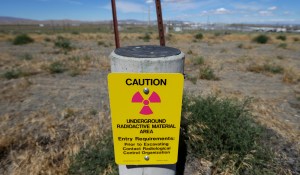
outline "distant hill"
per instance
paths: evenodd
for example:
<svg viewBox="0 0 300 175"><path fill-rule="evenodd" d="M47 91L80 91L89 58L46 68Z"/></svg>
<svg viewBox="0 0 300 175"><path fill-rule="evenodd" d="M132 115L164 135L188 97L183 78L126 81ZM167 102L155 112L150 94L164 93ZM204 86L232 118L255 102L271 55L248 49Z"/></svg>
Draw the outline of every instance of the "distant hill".
<svg viewBox="0 0 300 175"><path fill-rule="evenodd" d="M0 25L7 25L12 24L10 25L17 24L39 24L58 25L64 25L69 24L69 25L88 24L109 24L113 22L111 20L99 21L89 21L71 20L67 19L57 20L37 20L21 18L13 17L0 16ZM144 21L132 19L128 19L124 20L119 20L118 23L121 24L137 24L144 25L148 24L148 21ZM174 21L163 21L166 23L181 24L185 22L181 21L178 21L172 20ZM151 25L155 25L158 23L155 21L151 21Z"/></svg>
<svg viewBox="0 0 300 175"><path fill-rule="evenodd" d="M37 23L38 21L30 19L20 18L12 17L0 16L0 24L28 24Z"/></svg>
<svg viewBox="0 0 300 175"><path fill-rule="evenodd" d="M22 18L12 17L0 16L0 25L7 25L12 24L10 25L17 24L44 24L59 25L63 25L70 24L68 25L85 24L108 24L112 22L110 21L89 21L71 20L67 19L57 20L35 20ZM133 20L129 19L131 20L118 20L119 24L144 24L147 23L143 21Z"/></svg>
<svg viewBox="0 0 300 175"><path fill-rule="evenodd" d="M59 20L35 20L22 18L12 17L0 16L0 24L35 24L52 24L56 25L71 24L75 24L92 23L109 23L109 21L89 21L71 20L67 19Z"/></svg>

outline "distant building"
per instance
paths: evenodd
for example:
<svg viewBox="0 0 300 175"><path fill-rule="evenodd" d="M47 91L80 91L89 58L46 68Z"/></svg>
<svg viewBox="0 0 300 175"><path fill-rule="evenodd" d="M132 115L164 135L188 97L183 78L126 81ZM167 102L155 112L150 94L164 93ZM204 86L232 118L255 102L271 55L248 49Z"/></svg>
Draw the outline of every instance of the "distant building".
<svg viewBox="0 0 300 175"><path fill-rule="evenodd" d="M276 28L276 32L287 32L287 29L285 28Z"/></svg>
<svg viewBox="0 0 300 175"><path fill-rule="evenodd" d="M44 24L39 24L39 27L44 27Z"/></svg>
<svg viewBox="0 0 300 175"><path fill-rule="evenodd" d="M176 27L178 26L174 27L174 31L177 32L182 32L182 27Z"/></svg>

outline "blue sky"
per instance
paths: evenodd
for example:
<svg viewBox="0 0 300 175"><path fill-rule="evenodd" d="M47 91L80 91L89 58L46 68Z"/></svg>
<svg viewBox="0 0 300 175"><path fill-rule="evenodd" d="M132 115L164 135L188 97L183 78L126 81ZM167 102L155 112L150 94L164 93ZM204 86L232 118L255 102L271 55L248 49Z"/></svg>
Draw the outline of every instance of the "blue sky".
<svg viewBox="0 0 300 175"><path fill-rule="evenodd" d="M213 22L236 23L268 22L279 23L283 22L294 23L300 23L300 0L215 0L161 0L163 8L163 16L165 20L183 20L197 22ZM94 21L99 20L112 20L110 0L0 0L0 16L8 16L35 19L39 20L58 19L69 19ZM148 20L148 10L150 6L151 21L155 19L155 5L153 0L116 0L118 12L118 19L127 19Z"/></svg>

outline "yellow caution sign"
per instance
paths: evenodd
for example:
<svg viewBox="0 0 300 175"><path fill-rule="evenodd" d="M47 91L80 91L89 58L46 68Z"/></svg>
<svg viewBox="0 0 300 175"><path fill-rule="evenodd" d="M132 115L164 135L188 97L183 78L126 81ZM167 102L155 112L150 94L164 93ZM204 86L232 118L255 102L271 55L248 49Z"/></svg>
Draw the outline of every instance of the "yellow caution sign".
<svg viewBox="0 0 300 175"><path fill-rule="evenodd" d="M170 164L177 163L180 126L181 110L184 80L183 75L178 73L110 73L108 76L108 83L113 133L115 160L117 164L132 165Z"/></svg>

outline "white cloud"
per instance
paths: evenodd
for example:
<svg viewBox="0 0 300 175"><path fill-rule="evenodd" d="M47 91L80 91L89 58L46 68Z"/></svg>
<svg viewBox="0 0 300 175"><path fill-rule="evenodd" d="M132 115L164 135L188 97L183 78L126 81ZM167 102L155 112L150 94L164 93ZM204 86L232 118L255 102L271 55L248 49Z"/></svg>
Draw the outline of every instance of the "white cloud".
<svg viewBox="0 0 300 175"><path fill-rule="evenodd" d="M223 15L232 13L231 11L227 9L222 7L222 8L215 9L215 10L206 11L206 10L201 12L200 16L211 15Z"/></svg>
<svg viewBox="0 0 300 175"><path fill-rule="evenodd" d="M154 0L146 0L146 3L149 4L154 2Z"/></svg>
<svg viewBox="0 0 300 175"><path fill-rule="evenodd" d="M131 2L123 1L116 1L117 12L118 11L125 13L145 13L147 10L146 6L145 6L141 4ZM111 10L111 4L107 4L104 8Z"/></svg>
<svg viewBox="0 0 300 175"><path fill-rule="evenodd" d="M214 13L215 14L226 14L230 13L230 11L224 8L219 8L215 10Z"/></svg>
<svg viewBox="0 0 300 175"><path fill-rule="evenodd" d="M271 6L273 7L269 7L268 10L273 11L277 9L277 7L275 6Z"/></svg>
<svg viewBox="0 0 300 175"><path fill-rule="evenodd" d="M252 2L248 3L233 3L232 5L235 9L239 10L248 11L257 11L263 9L262 5L260 4L255 3L257 2Z"/></svg>
<svg viewBox="0 0 300 175"><path fill-rule="evenodd" d="M270 11L259 11L259 14L262 16L272 16L272 12Z"/></svg>

